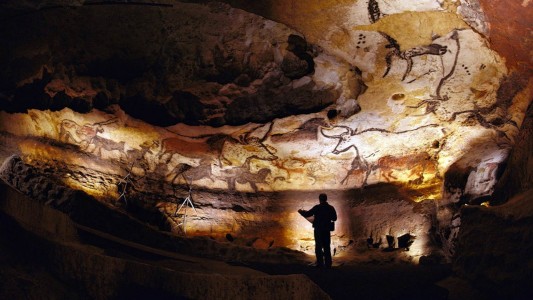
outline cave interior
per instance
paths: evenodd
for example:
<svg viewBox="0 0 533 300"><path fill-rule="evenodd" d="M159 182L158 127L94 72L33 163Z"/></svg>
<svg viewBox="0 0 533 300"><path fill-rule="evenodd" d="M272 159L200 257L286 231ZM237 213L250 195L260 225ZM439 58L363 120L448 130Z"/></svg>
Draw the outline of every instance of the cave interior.
<svg viewBox="0 0 533 300"><path fill-rule="evenodd" d="M117 1L107 0L5 0L0 7L0 299L516 299L533 298L533 93L531 44L533 5L531 1L449 0L340 0L197 1L153 0ZM326 193L338 216L331 238L332 270L314 269L315 243L311 221L297 213L318 204L318 194Z"/></svg>

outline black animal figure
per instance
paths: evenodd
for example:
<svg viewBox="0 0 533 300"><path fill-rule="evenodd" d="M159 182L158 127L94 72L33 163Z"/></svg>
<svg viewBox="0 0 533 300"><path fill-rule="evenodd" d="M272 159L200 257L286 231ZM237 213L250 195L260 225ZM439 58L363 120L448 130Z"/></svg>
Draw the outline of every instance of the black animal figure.
<svg viewBox="0 0 533 300"><path fill-rule="evenodd" d="M407 63L406 69L402 77L402 81L404 81L411 71L413 66L413 57L425 55L435 55L442 56L448 51L447 46L445 46L434 43L426 45L415 47L402 51L399 44L395 39L383 32L379 32L389 43L385 47L391 50L389 52L385 58L387 66L386 70L382 77L387 76L392 66L393 56L406 61ZM370 22L373 23L377 22L384 14L381 13L378 2L375 0L370 0L368 4L368 9Z"/></svg>
<svg viewBox="0 0 533 300"><path fill-rule="evenodd" d="M414 47L403 51L401 51L399 46L396 40L389 36L385 34L380 32L390 43L385 47L391 49L389 53L385 56L387 67L383 77L387 76L392 66L392 58L397 57L406 61L407 65L406 69L402 77L402 81L404 81L411 71L413 66L413 57L424 55L436 55L440 56L444 55L447 51L447 46L443 46L438 44L431 44L423 46Z"/></svg>

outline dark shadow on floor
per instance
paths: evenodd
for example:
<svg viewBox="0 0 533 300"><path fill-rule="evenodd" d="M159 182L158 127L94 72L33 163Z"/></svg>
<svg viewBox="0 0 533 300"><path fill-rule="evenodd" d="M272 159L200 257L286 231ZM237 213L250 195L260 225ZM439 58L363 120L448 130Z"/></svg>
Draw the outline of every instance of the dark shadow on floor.
<svg viewBox="0 0 533 300"><path fill-rule="evenodd" d="M260 271L273 275L302 273L308 276L327 293L334 299L448 299L448 290L435 284L437 282L453 274L449 265L422 266L403 264L396 264L374 265L369 264L359 265L346 265L335 267L331 269L318 269L312 266L294 265L277 265L255 264L249 266Z"/></svg>

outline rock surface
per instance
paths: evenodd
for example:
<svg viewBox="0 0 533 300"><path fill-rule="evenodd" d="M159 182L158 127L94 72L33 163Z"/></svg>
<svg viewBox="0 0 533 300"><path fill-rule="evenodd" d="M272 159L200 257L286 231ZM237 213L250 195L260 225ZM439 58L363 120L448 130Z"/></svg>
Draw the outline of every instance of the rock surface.
<svg viewBox="0 0 533 300"><path fill-rule="evenodd" d="M386 249L388 238L398 245L398 238L408 234L416 237L406 255L406 260L444 255L451 260L464 245L455 247L463 226L462 205L499 204L530 186L531 136L526 114L533 98L530 46L530 1L494 5L483 0L446 1L426 0L408 4L404 1L264 1L260 3L228 0L229 4L180 2L95 3L91 1L8 1L3 4L0 38L7 47L0 48L0 157L20 156L23 170L10 170L21 183L33 182L41 193L25 189L42 202L56 201L71 190L82 190L105 204L145 220L158 216L177 235L187 231L176 211L191 186L195 205L202 216L189 219L190 234L232 239L238 243L267 249L273 244L312 253L312 234L308 224L295 213L297 209L314 205L318 191L327 191L343 216L333 240L339 254ZM32 181L32 172L52 178L64 191L41 180Z"/></svg>
<svg viewBox="0 0 533 300"><path fill-rule="evenodd" d="M306 112L318 111L342 98L354 100L358 95L360 81L349 65L325 53L317 47L308 43L301 34L283 25L223 4L196 5L176 2L171 6L153 6L123 5L116 4L118 9L108 6L82 6L72 9L56 7L27 14L15 14L3 21L1 36L6 45L2 61L2 109L13 112L23 112L29 108L60 110L67 107L84 114L93 108L104 109L111 104L118 104L130 115L156 125L167 126L182 122L193 125L206 124L215 126L244 124L250 122L266 122L276 118Z"/></svg>

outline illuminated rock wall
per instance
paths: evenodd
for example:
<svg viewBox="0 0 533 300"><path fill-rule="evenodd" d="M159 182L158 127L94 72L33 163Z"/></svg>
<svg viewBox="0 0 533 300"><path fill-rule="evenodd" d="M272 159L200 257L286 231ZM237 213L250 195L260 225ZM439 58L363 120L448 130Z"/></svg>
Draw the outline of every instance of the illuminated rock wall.
<svg viewBox="0 0 533 300"><path fill-rule="evenodd" d="M385 236L417 235L411 254L426 255L431 233L439 237L450 254L460 223L457 204L482 202L493 193L500 167L513 145L531 97L531 89L517 89L502 57L490 48L485 35L486 24L480 7L427 0L412 8L401 1L342 1L334 5L327 1L271 3L271 9L260 13L272 21L223 4L202 5L173 2L166 6L81 6L71 10L56 8L8 18L1 37L9 42L2 59L1 142L3 159L14 153L70 187L82 190L113 206L135 207L164 216L174 232L223 237L228 233L253 242L272 243L310 252L313 236L308 224L295 211L315 204L317 191L327 190L332 196L332 202L343 214L333 241L339 251L355 246L364 249L367 237L385 244ZM175 213L190 184L199 215L190 218L188 229L179 226L184 215Z"/></svg>
<svg viewBox="0 0 533 300"><path fill-rule="evenodd" d="M171 7L120 5L118 11L104 5L84 6L71 10L56 8L32 14L14 14L2 29L2 37L10 42L3 60L4 69L0 74L8 100L1 105L6 111L23 112L28 108L34 108L59 110L67 106L78 112L86 113L92 108L104 109L111 104L118 104L130 115L156 125L165 126L181 123L216 126L245 124L249 122L268 122L274 118L320 110L342 98L347 115L357 109L356 99L360 90L357 76L348 65L306 41L304 36L286 26L222 4L198 5L178 3Z"/></svg>

